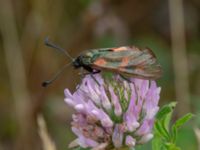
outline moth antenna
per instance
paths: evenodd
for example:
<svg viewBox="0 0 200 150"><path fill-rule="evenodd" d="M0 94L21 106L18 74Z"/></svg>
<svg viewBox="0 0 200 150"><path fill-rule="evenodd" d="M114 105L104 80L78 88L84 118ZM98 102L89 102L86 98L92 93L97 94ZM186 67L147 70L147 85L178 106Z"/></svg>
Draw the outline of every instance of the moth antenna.
<svg viewBox="0 0 200 150"><path fill-rule="evenodd" d="M66 50L51 42L50 42L48 37L44 39L46 40L44 42L46 46L53 48L61 52L62 52L73 61L74 61L74 58L70 55L69 54Z"/></svg>
<svg viewBox="0 0 200 150"><path fill-rule="evenodd" d="M53 77L49 80L45 80L47 81L42 82L42 86L45 87L46 87L52 83L62 74L66 67L67 67L73 62L69 62L71 63L65 64Z"/></svg>

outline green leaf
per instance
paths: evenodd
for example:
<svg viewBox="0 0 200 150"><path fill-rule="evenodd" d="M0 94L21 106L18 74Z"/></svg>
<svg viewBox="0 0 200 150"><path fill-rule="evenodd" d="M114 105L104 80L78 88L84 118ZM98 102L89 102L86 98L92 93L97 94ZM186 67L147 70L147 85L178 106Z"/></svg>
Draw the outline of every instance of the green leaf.
<svg viewBox="0 0 200 150"><path fill-rule="evenodd" d="M169 126L172 114L175 106L176 106L176 102L170 102L172 103L163 106L160 110L157 115L157 119L155 123L155 128L160 135L167 141L171 140L170 139Z"/></svg>
<svg viewBox="0 0 200 150"><path fill-rule="evenodd" d="M167 143L165 146L167 150L182 150L174 144L172 143Z"/></svg>
<svg viewBox="0 0 200 150"><path fill-rule="evenodd" d="M176 121L173 126L177 128L178 129L179 128L193 117L194 115L190 113L189 113L185 115Z"/></svg>
<svg viewBox="0 0 200 150"><path fill-rule="evenodd" d="M152 150L161 150L161 148L163 144L163 143L160 136L158 136L160 135L156 133L155 132L154 137L152 140Z"/></svg>
<svg viewBox="0 0 200 150"><path fill-rule="evenodd" d="M173 112L173 110L177 103L175 102L170 102L172 103L163 106L158 113L157 112L156 118L159 120L166 116L168 114L172 112Z"/></svg>
<svg viewBox="0 0 200 150"><path fill-rule="evenodd" d="M161 137L162 137L166 140L170 139L169 138L169 134L165 128L160 121L157 121L155 124L155 128L157 132L158 133L159 133Z"/></svg>
<svg viewBox="0 0 200 150"><path fill-rule="evenodd" d="M178 131L176 127L174 126L172 126L172 135L171 133L172 137L171 141L174 143L175 143L177 139L177 135Z"/></svg>
<svg viewBox="0 0 200 150"><path fill-rule="evenodd" d="M161 121L163 126L164 126L167 131L168 132L169 132L169 128L172 114L173 114L173 111L177 103L176 102L172 102L162 107L161 110L163 113L162 118L160 118Z"/></svg>
<svg viewBox="0 0 200 150"><path fill-rule="evenodd" d="M165 116L166 117L161 120L162 122L162 123L169 133L170 124L173 112L172 110L170 113Z"/></svg>
<svg viewBox="0 0 200 150"><path fill-rule="evenodd" d="M176 142L178 130L179 128L193 117L193 114L189 113L185 115L179 119L173 124L171 128L170 127L171 118L173 113L174 107L176 106L176 102L173 102L169 104L164 106L163 106L157 114L156 119L154 126L154 138L152 142L152 149L155 150L180 150L180 148L176 146L175 142Z"/></svg>
<svg viewBox="0 0 200 150"><path fill-rule="evenodd" d="M182 126L193 117L193 114L189 113L185 115L179 119L173 124L172 129L172 141L174 144L177 138L177 135L178 129Z"/></svg>

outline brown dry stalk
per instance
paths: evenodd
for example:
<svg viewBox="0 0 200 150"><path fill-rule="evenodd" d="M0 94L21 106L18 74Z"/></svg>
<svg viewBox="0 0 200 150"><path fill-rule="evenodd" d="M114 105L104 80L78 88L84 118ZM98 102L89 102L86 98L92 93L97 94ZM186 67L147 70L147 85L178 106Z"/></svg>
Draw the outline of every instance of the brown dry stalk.
<svg viewBox="0 0 200 150"><path fill-rule="evenodd" d="M185 28L184 19L183 0L169 0L169 9L170 17L171 35L172 49L173 59L173 63L175 79L175 86L176 98L179 104L177 105L179 116L185 114L185 113L190 111L190 106L189 99L190 101L189 88L188 65L186 50Z"/></svg>
<svg viewBox="0 0 200 150"><path fill-rule="evenodd" d="M40 137L42 141L43 150L56 150L56 148L55 144L51 138L47 130L46 124L44 119L42 115L39 115L37 118L38 128L38 132Z"/></svg>

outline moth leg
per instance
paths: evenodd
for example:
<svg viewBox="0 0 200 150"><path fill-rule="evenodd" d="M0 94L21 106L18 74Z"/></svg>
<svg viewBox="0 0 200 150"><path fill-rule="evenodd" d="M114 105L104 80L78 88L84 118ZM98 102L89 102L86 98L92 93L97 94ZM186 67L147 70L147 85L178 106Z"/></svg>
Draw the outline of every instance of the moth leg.
<svg viewBox="0 0 200 150"><path fill-rule="evenodd" d="M96 74L102 72L99 70L94 70L96 71L92 72L92 74Z"/></svg>
<svg viewBox="0 0 200 150"><path fill-rule="evenodd" d="M81 74L82 76L89 75L90 75L95 82L100 86L100 84L94 76L94 74L96 74L100 72L101 71L97 72L86 72Z"/></svg>
<svg viewBox="0 0 200 150"><path fill-rule="evenodd" d="M94 74L100 73L101 71L100 70L96 70L90 73L91 76L98 85L100 86L100 84L94 76Z"/></svg>
<svg viewBox="0 0 200 150"><path fill-rule="evenodd" d="M121 78L122 78L127 81L132 83L132 81L128 78L124 76L121 74L119 74Z"/></svg>
<svg viewBox="0 0 200 150"><path fill-rule="evenodd" d="M81 75L81 79L82 79L85 77L83 76L90 75L94 81L98 84L99 87L100 85L100 84L94 76L93 74L96 74L102 72L100 70L96 70L92 72L83 72L83 68L81 68L81 71L79 75ZM79 85L77 89L78 89L80 85Z"/></svg>
<svg viewBox="0 0 200 150"><path fill-rule="evenodd" d="M83 68L80 68L80 72L77 74L81 76L81 79L84 78L85 74L86 75L91 73L86 72L85 73Z"/></svg>
<svg viewBox="0 0 200 150"><path fill-rule="evenodd" d="M97 80L93 75L93 73L90 74L92 78L98 85L99 87L100 85L100 84Z"/></svg>
<svg viewBox="0 0 200 150"><path fill-rule="evenodd" d="M76 88L77 91L79 89L81 84L82 84L82 80L84 77L84 76L88 74L88 72L84 72L84 69L82 68L80 68L80 71L78 75L80 75L81 83L79 84L78 85Z"/></svg>
<svg viewBox="0 0 200 150"><path fill-rule="evenodd" d="M83 68L81 71L82 72L78 74L82 76L82 78L86 75L96 74L102 72L100 70L96 70L93 72L83 72Z"/></svg>

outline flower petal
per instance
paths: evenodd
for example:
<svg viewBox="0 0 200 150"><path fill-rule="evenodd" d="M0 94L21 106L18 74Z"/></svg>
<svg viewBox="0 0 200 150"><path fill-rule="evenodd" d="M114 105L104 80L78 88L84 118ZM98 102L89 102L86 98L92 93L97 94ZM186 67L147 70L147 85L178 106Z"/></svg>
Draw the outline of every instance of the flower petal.
<svg viewBox="0 0 200 150"><path fill-rule="evenodd" d="M119 125L116 125L114 131L114 132L112 136L112 141L114 145L116 148L120 148L122 145L123 138L123 134L120 130L120 129Z"/></svg>
<svg viewBox="0 0 200 150"><path fill-rule="evenodd" d="M136 141L132 136L128 135L127 137L126 135L126 140L125 141L126 145L130 147L134 147L136 143Z"/></svg>
<svg viewBox="0 0 200 150"><path fill-rule="evenodd" d="M153 138L153 135L154 134L150 133L145 135L138 141L139 144L143 144L146 143Z"/></svg>
<svg viewBox="0 0 200 150"><path fill-rule="evenodd" d="M119 102L119 100L115 93L114 92L113 88L111 87L113 86L109 86L109 91L111 95L111 99L114 106L114 111L116 116L121 116L122 114L122 110L121 106Z"/></svg>

